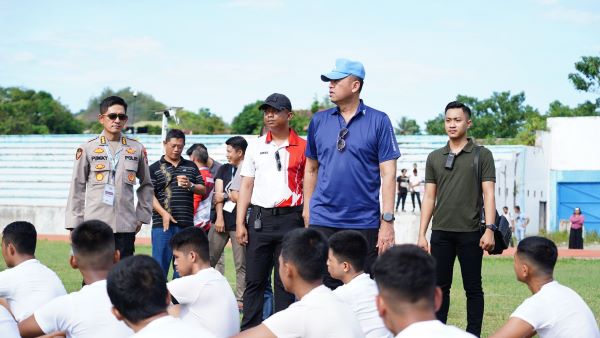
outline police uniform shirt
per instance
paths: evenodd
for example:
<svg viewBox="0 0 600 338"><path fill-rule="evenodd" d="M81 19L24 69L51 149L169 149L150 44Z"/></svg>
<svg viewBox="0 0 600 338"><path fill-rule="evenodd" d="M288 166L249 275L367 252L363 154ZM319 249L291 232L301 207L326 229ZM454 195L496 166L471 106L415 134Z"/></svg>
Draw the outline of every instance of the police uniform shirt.
<svg viewBox="0 0 600 338"><path fill-rule="evenodd" d="M195 163L191 161L182 158L176 167L165 160L163 155L159 161L157 161L150 166L150 174L154 188L154 195L164 209L178 222L170 224L170 226L188 227L194 225L193 219L194 215L193 193L185 188L178 186L177 176L184 175L195 185L204 185L204 181ZM155 209L152 214L153 228L163 227L161 216Z"/></svg>
<svg viewBox="0 0 600 338"><path fill-rule="evenodd" d="M72 178L66 210L66 229L74 228L85 220L96 219L103 221L112 227L113 231L119 233L135 232L138 221L149 225L151 219L152 207L152 189L146 151L141 143L133 139L121 136L117 148L113 150L109 145L109 141L103 132L97 137L81 145L76 152ZM114 186L114 200L111 206L103 201L107 184ZM136 177L140 185L136 191L137 197L137 207L134 203L134 186L136 182Z"/></svg>

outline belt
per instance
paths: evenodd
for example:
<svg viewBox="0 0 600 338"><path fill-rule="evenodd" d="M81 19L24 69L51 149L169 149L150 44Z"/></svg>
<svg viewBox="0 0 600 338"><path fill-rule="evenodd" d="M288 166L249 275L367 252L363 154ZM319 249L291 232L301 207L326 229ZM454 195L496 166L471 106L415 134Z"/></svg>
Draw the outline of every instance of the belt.
<svg viewBox="0 0 600 338"><path fill-rule="evenodd" d="M298 212L302 212L303 210L303 205L296 206L290 207L269 208L265 208L258 206L254 205L253 208L257 208L257 213L260 212L261 214L274 215L274 216L285 215L292 213Z"/></svg>

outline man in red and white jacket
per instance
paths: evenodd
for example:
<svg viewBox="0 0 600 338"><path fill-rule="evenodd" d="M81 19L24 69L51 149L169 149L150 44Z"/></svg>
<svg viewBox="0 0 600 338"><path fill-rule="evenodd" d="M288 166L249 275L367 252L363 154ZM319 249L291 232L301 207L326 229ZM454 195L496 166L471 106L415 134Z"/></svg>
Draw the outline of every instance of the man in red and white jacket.
<svg viewBox="0 0 600 338"><path fill-rule="evenodd" d="M190 156L190 158L198 167L198 169L205 183L206 193L202 195L194 195L194 226L202 228L207 233L211 226L211 203L214 191L214 180L210 172L210 170L207 164L209 156L207 150L202 147L196 147Z"/></svg>

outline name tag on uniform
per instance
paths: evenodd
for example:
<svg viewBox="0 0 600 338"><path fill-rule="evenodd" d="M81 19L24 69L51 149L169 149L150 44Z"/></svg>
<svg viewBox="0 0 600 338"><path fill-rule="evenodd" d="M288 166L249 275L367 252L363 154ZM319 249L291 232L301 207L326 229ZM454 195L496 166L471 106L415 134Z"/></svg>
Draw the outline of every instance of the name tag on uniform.
<svg viewBox="0 0 600 338"><path fill-rule="evenodd" d="M229 213L233 212L234 209L236 205L237 204L231 201L228 201L224 203L223 210L229 212Z"/></svg>
<svg viewBox="0 0 600 338"><path fill-rule="evenodd" d="M103 196L102 201L105 204L112 206L114 205L114 199L115 189L114 185L110 184L106 184L104 188Z"/></svg>

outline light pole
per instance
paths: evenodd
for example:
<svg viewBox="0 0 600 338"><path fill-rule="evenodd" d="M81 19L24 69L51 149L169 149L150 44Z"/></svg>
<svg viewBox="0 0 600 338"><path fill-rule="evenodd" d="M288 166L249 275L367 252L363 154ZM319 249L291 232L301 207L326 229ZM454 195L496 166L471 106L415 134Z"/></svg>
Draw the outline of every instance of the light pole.
<svg viewBox="0 0 600 338"><path fill-rule="evenodd" d="M135 121L135 108L138 94L137 90L134 90L133 93L132 92L134 98L132 106L131 119L132 133L135 134L135 125L134 127Z"/></svg>

